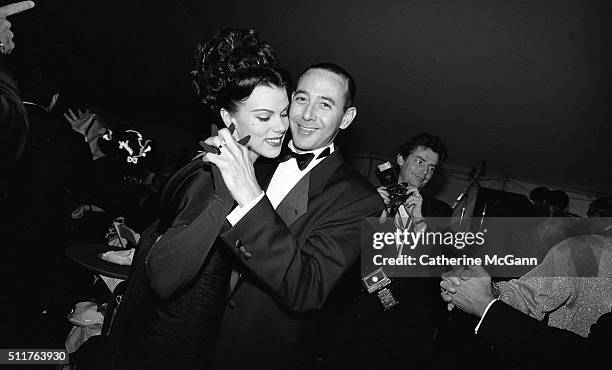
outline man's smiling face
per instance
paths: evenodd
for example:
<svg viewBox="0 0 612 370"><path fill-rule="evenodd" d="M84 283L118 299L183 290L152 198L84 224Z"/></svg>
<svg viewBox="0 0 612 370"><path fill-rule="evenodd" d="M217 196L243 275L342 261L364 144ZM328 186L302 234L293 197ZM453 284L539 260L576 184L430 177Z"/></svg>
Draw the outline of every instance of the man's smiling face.
<svg viewBox="0 0 612 370"><path fill-rule="evenodd" d="M405 159L398 153L397 162L400 168L398 182L405 182L420 189L426 185L432 177L438 165L440 155L429 148L418 145Z"/></svg>
<svg viewBox="0 0 612 370"><path fill-rule="evenodd" d="M348 86L347 80L342 76L323 69L315 68L307 71L302 75L292 99L290 110L290 125L294 146L300 151L309 151L324 147L331 143L340 129L344 129L349 126L355 115L355 108L351 107L345 110Z"/></svg>

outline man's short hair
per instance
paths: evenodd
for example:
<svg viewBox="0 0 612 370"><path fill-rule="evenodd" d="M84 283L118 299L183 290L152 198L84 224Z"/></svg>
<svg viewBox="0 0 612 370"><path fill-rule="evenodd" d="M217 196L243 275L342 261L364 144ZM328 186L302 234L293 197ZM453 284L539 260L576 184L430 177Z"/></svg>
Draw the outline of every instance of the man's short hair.
<svg viewBox="0 0 612 370"><path fill-rule="evenodd" d="M405 159L411 154L412 154L417 147L420 146L431 149L431 150L439 155L439 161L438 165L444 163L447 158L448 154L446 147L442 140L437 136L427 133L421 133L411 138L406 142L399 147L399 154Z"/></svg>
<svg viewBox="0 0 612 370"><path fill-rule="evenodd" d="M348 108L353 106L355 100L356 90L356 84L352 76L345 69L341 67L336 64L328 62L324 62L320 63L317 63L308 67L300 74L300 78L305 73L312 69L320 69L328 71L336 74L341 76L346 79L348 85L347 90L345 97L345 101L344 110L348 109Z"/></svg>

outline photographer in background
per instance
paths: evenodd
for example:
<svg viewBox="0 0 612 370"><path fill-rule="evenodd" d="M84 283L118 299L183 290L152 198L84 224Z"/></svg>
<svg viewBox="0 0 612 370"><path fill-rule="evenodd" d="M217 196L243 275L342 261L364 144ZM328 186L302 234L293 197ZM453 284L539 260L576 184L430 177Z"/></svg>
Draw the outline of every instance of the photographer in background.
<svg viewBox="0 0 612 370"><path fill-rule="evenodd" d="M397 184L403 185L393 189L404 189L404 194L410 194L402 203L404 210L412 219L416 225L425 217L450 217L452 211L449 205L432 197L422 194L422 190L431 179L435 170L447 159L447 151L446 147L440 138L434 135L426 133L421 133L411 138L399 148L396 160L398 172ZM386 186L382 186L377 189L387 206L392 199ZM403 213L401 206L399 212Z"/></svg>
<svg viewBox="0 0 612 370"><path fill-rule="evenodd" d="M328 307L328 321L320 325L323 331L326 327L342 328L325 334L331 344L322 355L321 369L342 368L393 369L407 367L418 369L431 368L435 339L443 309L439 301L439 277L395 277L384 271L391 281L377 292L367 293L361 286L362 279L367 279L357 265L357 271L351 271L351 285L340 286L334 301ZM383 184L378 190L386 205L381 218L394 217L397 228L401 217L402 227L419 232L424 231L447 230L452 210L446 203L422 194L423 187L431 180L434 172L447 157L446 147L439 137L425 133L413 137L400 147L396 159L399 170L395 171L389 163L383 164L376 173ZM383 290L390 294L381 296Z"/></svg>

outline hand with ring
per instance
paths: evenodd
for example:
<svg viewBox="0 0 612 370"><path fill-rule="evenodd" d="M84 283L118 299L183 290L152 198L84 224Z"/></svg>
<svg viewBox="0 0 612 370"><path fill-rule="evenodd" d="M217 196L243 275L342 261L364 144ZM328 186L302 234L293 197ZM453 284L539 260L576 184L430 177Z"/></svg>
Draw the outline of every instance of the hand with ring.
<svg viewBox="0 0 612 370"><path fill-rule="evenodd" d="M222 148L225 143L223 140L217 147L216 147L209 145L204 141L200 141L199 143L200 145L206 153L213 153L219 155ZM250 139L250 138L249 134L241 139L240 139L236 142L242 145L246 145ZM228 128L230 134L233 134L235 130L235 125L231 124Z"/></svg>
<svg viewBox="0 0 612 370"><path fill-rule="evenodd" d="M449 310L456 306L466 313L472 314L478 317L482 316L487 307L495 298L491 290L491 278L487 271L481 266L477 265L471 265L466 268L461 267L457 270L442 275L443 280L440 283L442 299L446 302Z"/></svg>
<svg viewBox="0 0 612 370"><path fill-rule="evenodd" d="M31 1L23 1L19 2L10 4L0 7L0 54L9 54L14 49L15 45L12 39L14 35L10 28L11 28L11 23L7 20L7 16L8 17L32 8L36 5Z"/></svg>
<svg viewBox="0 0 612 370"><path fill-rule="evenodd" d="M214 164L219 170L226 186L233 198L242 208L260 195L262 191L256 179L250 151L246 146L241 143L245 139L237 140L232 135L229 129L225 128L218 131L218 136L211 137L199 144L204 148L206 152L202 158L204 162ZM215 149L215 151L209 149L211 148Z"/></svg>

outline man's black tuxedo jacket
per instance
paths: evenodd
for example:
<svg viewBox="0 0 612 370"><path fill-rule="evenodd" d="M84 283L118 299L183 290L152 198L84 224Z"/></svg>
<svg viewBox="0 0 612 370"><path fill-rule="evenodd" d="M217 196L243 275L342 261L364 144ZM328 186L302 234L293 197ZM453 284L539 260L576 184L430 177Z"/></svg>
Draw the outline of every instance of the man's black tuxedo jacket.
<svg viewBox="0 0 612 370"><path fill-rule="evenodd" d="M327 157L298 182L275 210L266 196L231 229L220 235L228 247L242 263L242 276L232 294L223 319L215 360L216 369L240 369L255 365L264 366L268 369L287 368L290 362L298 361L302 354L306 332L316 310L322 307L330 293L357 260L360 254L361 221L366 217L376 216L382 206L382 200L367 179L345 164L339 152L336 151Z"/></svg>
<svg viewBox="0 0 612 370"><path fill-rule="evenodd" d="M21 101L15 81L10 75L7 67L4 63L5 56L0 54L0 168L15 162L19 157L25 147L28 128L26 111Z"/></svg>
<svg viewBox="0 0 612 370"><path fill-rule="evenodd" d="M285 368L301 354L303 329L316 310L322 307L331 291L356 261L360 253L360 238L361 222L365 217L377 215L382 207L382 200L371 184L362 176L345 164L338 150L324 159L298 182L275 210L265 195L236 225L219 234L242 276L230 296L223 319L215 357L215 368L242 368L255 365L269 369ZM189 225L173 225L153 248L147 264L152 276L151 287L162 298L170 297L193 279L217 235L207 232L212 224L217 225L226 215L219 211L197 216ZM277 164L257 165L260 183L265 189ZM224 203L213 200L210 207L221 207ZM192 258L184 258L186 249L193 252Z"/></svg>

